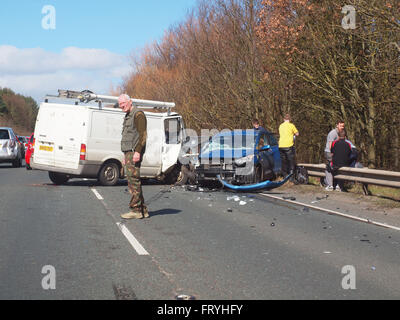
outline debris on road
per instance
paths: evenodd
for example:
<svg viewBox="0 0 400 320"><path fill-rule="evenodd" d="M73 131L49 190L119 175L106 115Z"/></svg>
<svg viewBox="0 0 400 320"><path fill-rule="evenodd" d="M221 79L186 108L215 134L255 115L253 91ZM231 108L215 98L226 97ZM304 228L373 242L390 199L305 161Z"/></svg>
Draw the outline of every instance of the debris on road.
<svg viewBox="0 0 400 320"><path fill-rule="evenodd" d="M239 205L243 206L247 204L248 203L244 201L240 201Z"/></svg>
<svg viewBox="0 0 400 320"><path fill-rule="evenodd" d="M220 175L217 175L218 180L220 181L223 186L229 189L236 191L255 191L265 189L269 190L272 189L277 188L283 185L291 178L293 174L289 174L284 180L278 181L273 181L267 180L263 182L250 185L233 185L223 180Z"/></svg>
<svg viewBox="0 0 400 320"><path fill-rule="evenodd" d="M198 191L199 187L195 185L189 185L185 186L186 191L191 191L193 192Z"/></svg>
<svg viewBox="0 0 400 320"><path fill-rule="evenodd" d="M288 196L290 197L282 197L283 200L287 200L296 201L296 198L292 196Z"/></svg>
<svg viewBox="0 0 400 320"><path fill-rule="evenodd" d="M176 300L196 300L196 298L194 296L181 294L182 295L178 295L174 298L176 298Z"/></svg>
<svg viewBox="0 0 400 320"><path fill-rule="evenodd" d="M311 202L311 204L314 204L319 202L320 201L328 199L329 195L325 195L324 197L316 197L316 200Z"/></svg>

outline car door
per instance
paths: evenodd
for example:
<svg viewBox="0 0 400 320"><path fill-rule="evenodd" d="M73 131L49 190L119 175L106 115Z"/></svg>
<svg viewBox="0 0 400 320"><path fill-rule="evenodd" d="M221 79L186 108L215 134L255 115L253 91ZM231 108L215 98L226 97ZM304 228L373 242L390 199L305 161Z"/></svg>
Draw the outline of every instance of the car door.
<svg viewBox="0 0 400 320"><path fill-rule="evenodd" d="M164 132L165 136L163 140L161 156L162 160L162 172L166 172L170 168L176 164L178 159L182 144L182 138L183 140L182 131L183 133L181 117L169 117L164 120Z"/></svg>
<svg viewBox="0 0 400 320"><path fill-rule="evenodd" d="M145 113L147 121L147 134L146 149L144 154L141 168L140 172L142 177L147 178L154 178L160 175L162 171L162 157L161 153L164 139L163 118L157 114Z"/></svg>

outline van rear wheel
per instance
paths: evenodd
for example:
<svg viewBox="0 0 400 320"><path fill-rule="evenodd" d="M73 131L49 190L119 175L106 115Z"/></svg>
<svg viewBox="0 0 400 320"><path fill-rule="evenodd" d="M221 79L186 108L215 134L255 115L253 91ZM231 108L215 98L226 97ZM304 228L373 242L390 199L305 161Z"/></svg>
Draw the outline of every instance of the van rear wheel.
<svg viewBox="0 0 400 320"><path fill-rule="evenodd" d="M49 177L52 182L56 185L60 185L64 184L68 182L69 178L67 175L59 173L51 172L49 172Z"/></svg>
<svg viewBox="0 0 400 320"><path fill-rule="evenodd" d="M112 186L116 185L120 177L120 171L119 167L116 163L112 162L113 163L107 163L103 165L99 173L98 179L101 184L105 186Z"/></svg>

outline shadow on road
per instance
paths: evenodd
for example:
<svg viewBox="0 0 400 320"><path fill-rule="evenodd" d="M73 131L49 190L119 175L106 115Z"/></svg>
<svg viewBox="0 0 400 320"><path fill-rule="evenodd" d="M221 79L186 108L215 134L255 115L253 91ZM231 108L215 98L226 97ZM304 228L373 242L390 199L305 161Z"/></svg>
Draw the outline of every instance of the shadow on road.
<svg viewBox="0 0 400 320"><path fill-rule="evenodd" d="M74 186L95 187L104 187L98 180L94 179L91 179L87 180L71 180L65 184L63 185L66 186ZM144 185L158 185L163 186L161 185L169 186L164 183L158 181L154 179L144 179L141 181L143 186ZM127 180L119 180L115 186L127 186Z"/></svg>
<svg viewBox="0 0 400 320"><path fill-rule="evenodd" d="M150 215L151 217L155 216L168 215L173 215L178 214L182 212L181 210L173 209L163 209L155 211L150 211Z"/></svg>
<svg viewBox="0 0 400 320"><path fill-rule="evenodd" d="M0 165L0 169L19 169L27 167L24 165L20 166L22 167L17 168L13 167L12 163L11 165Z"/></svg>

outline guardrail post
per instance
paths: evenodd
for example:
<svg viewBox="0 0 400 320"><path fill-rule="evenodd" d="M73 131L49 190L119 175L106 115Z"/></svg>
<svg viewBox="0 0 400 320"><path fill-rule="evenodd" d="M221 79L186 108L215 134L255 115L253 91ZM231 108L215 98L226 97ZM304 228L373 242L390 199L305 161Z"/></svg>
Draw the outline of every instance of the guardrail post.
<svg viewBox="0 0 400 320"><path fill-rule="evenodd" d="M368 188L368 184L363 183L362 186L363 191L365 196L370 196L371 194L371 193Z"/></svg>

